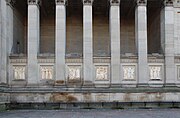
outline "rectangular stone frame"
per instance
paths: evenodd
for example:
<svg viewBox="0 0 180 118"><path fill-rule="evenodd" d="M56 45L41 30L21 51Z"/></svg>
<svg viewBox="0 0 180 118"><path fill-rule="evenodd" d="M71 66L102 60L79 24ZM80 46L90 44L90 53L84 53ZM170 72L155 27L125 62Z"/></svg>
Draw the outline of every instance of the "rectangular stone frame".
<svg viewBox="0 0 180 118"><path fill-rule="evenodd" d="M39 85L42 86L43 86L46 85L44 86L50 85L54 85L55 78L55 74L56 70L55 72L55 67L54 63L49 63L51 62L47 63L38 63L38 80L37 80ZM53 79L52 80L50 79L41 79L41 69L40 71L41 67L42 66L53 66L53 71L54 69L53 74Z"/></svg>
<svg viewBox="0 0 180 118"><path fill-rule="evenodd" d="M164 64L162 63L149 63L148 66L148 79L149 79L148 83L150 87L163 87L164 83L165 85L164 72L165 74ZM160 80L154 80L150 79L149 70L149 66L161 66L162 69L161 76L162 79Z"/></svg>
<svg viewBox="0 0 180 118"><path fill-rule="evenodd" d="M120 76L121 80L121 83L122 87L136 87L138 82L138 77L137 79L138 75L138 66L137 65L139 64L135 63L121 63L121 73L120 71L121 75L121 78ZM125 80L123 77L123 66L135 66L135 79L133 80Z"/></svg>
<svg viewBox="0 0 180 118"><path fill-rule="evenodd" d="M111 79L112 81L111 74L111 67L110 63L94 63L93 76L94 79L93 80L95 87L110 87L111 85ZM108 76L109 80L96 80L96 66L108 66Z"/></svg>
<svg viewBox="0 0 180 118"><path fill-rule="evenodd" d="M84 79L82 78L84 78L83 73L83 64L81 63L66 63L66 67L65 71L66 69L65 76L65 85L70 87L81 87L83 84ZM80 68L81 73L80 71L81 75L79 76L81 76L80 81L82 83L78 83L81 85L74 84L74 86L68 79L68 66L80 66L81 70ZM70 82L70 83L69 84L69 82ZM76 85L77 85L78 86L76 86Z"/></svg>
<svg viewBox="0 0 180 118"><path fill-rule="evenodd" d="M28 79L27 76L27 64L25 63L11 63L9 67L9 85L14 86L19 86L17 87L22 86L26 86L27 84ZM14 78L14 74L13 67L16 66L25 66L25 79L15 80Z"/></svg>

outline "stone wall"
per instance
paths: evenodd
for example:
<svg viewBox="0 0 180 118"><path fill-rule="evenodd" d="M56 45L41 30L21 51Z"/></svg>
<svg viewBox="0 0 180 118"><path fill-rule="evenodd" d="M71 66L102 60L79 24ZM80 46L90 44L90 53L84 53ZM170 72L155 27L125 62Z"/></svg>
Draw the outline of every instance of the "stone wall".
<svg viewBox="0 0 180 118"><path fill-rule="evenodd" d="M40 53L55 53L55 18L52 16L47 16L45 17L41 16L40 20L41 18L40 24L41 22L40 27Z"/></svg>
<svg viewBox="0 0 180 118"><path fill-rule="evenodd" d="M133 19L127 19L123 18L125 19L121 19L121 32L120 36L122 37L120 37L121 43L121 51L122 55L124 53L134 53L136 52L135 41L135 20Z"/></svg>
<svg viewBox="0 0 180 118"><path fill-rule="evenodd" d="M25 23L26 18L24 17L15 9L13 12L14 13L13 16L13 25L14 23L13 29L14 27L13 32L13 46L11 52L12 53L24 53L25 51L24 47L25 49L26 36L25 27L26 29L25 25L26 21Z"/></svg>
<svg viewBox="0 0 180 118"><path fill-rule="evenodd" d="M3 111L7 109L7 108L6 104L10 103L10 94L8 93L2 93L1 91L1 87L0 89L0 111Z"/></svg>
<svg viewBox="0 0 180 118"><path fill-rule="evenodd" d="M77 93L58 92L54 93L11 93L10 101L13 103L17 102L18 103L73 103L80 102L78 103L85 102L83 103L91 102L89 103L98 102L161 102L179 102L180 93L178 91L177 93L171 92L164 93L160 92L150 93L151 92L133 93L117 93L119 92L113 93L92 93L94 92L88 93Z"/></svg>
<svg viewBox="0 0 180 118"><path fill-rule="evenodd" d="M93 36L94 56L110 56L110 41L109 22L108 17L103 16L97 17L99 16L94 16L93 23ZM66 43L66 54L77 54L82 55L83 41L83 33L82 20L82 16L74 15L76 16L68 16L67 19L67 31L66 38L67 36ZM55 49L54 50L55 36L55 25L53 16L48 18L45 18L41 20L41 31L40 48L40 52L43 53L54 53ZM135 25L134 20L121 19L121 53L135 53L135 28L134 30Z"/></svg>
<svg viewBox="0 0 180 118"><path fill-rule="evenodd" d="M109 24L109 17L102 15L94 15L93 24L93 43L94 49L93 47L94 55L95 56L110 56L110 39Z"/></svg>
<svg viewBox="0 0 180 118"><path fill-rule="evenodd" d="M161 43L160 38L160 10L156 10L155 13L151 13L151 11L148 15L148 53L162 53L160 43Z"/></svg>
<svg viewBox="0 0 180 118"><path fill-rule="evenodd" d="M82 15L71 15L67 17L67 23L66 25L67 27L66 32L67 30L66 35L66 54L78 54L82 55L83 51L83 26Z"/></svg>

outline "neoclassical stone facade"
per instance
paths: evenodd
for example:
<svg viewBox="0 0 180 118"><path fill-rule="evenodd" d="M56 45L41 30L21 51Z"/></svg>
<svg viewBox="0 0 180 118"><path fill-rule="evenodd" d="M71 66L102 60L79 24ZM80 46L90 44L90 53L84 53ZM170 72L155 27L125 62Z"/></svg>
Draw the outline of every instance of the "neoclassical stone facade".
<svg viewBox="0 0 180 118"><path fill-rule="evenodd" d="M0 3L0 90L0 102L7 103L16 102L20 103L67 102L143 102L152 102L161 101L166 102L173 101L180 102L180 33L180 0L53 0L1 0Z"/></svg>

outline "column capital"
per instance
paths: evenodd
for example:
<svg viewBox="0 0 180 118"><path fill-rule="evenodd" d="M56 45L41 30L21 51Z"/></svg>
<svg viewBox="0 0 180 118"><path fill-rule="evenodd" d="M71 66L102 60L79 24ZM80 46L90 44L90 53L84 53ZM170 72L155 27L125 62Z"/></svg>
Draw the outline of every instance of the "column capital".
<svg viewBox="0 0 180 118"><path fill-rule="evenodd" d="M180 0L175 0L174 3L174 7L178 7L179 9L180 5Z"/></svg>
<svg viewBox="0 0 180 118"><path fill-rule="evenodd" d="M68 0L55 0L55 4L58 5L66 5L67 1Z"/></svg>
<svg viewBox="0 0 180 118"><path fill-rule="evenodd" d="M11 6L13 8L15 6L16 0L6 0L7 5Z"/></svg>
<svg viewBox="0 0 180 118"><path fill-rule="evenodd" d="M120 4L120 0L108 0L110 1L110 5L113 6L119 6Z"/></svg>
<svg viewBox="0 0 180 118"><path fill-rule="evenodd" d="M92 5L94 0L82 0L83 4L86 5Z"/></svg>
<svg viewBox="0 0 180 118"><path fill-rule="evenodd" d="M164 6L173 6L173 0L164 0Z"/></svg>
<svg viewBox="0 0 180 118"><path fill-rule="evenodd" d="M147 4L147 0L136 0L137 6L146 6Z"/></svg>
<svg viewBox="0 0 180 118"><path fill-rule="evenodd" d="M27 0L28 5L40 5L41 1L42 0Z"/></svg>

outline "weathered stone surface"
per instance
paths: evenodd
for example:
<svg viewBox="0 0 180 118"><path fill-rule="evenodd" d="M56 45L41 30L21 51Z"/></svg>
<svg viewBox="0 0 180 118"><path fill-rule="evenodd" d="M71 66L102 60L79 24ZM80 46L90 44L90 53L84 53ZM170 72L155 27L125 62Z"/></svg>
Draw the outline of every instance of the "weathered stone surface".
<svg viewBox="0 0 180 118"><path fill-rule="evenodd" d="M2 100L6 102L10 102L9 101L13 103L15 102L20 103L45 103L43 102L50 103L70 103L87 102L91 103L92 102L180 102L179 98L180 94L178 93L160 93L156 92L152 93L151 92L147 93L62 93L58 92L60 93L23 93L11 93L10 98L9 100L9 96L3 97Z"/></svg>

